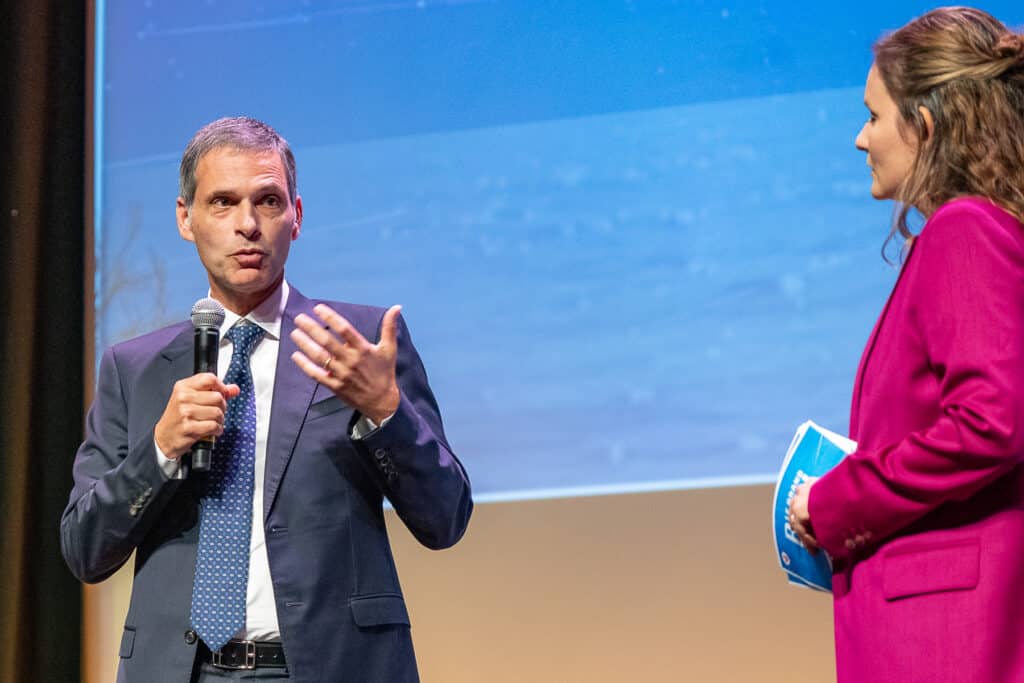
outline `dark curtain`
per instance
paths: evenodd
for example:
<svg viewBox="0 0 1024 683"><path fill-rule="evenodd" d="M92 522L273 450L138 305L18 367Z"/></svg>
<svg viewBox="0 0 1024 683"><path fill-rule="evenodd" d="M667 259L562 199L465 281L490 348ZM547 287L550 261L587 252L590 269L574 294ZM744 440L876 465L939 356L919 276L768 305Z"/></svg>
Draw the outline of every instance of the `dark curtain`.
<svg viewBox="0 0 1024 683"><path fill-rule="evenodd" d="M0 253L3 259L0 306L4 328L0 338L0 371L3 381L0 402L0 587L0 682L60 682L80 680L81 587L65 567L59 549L59 518L71 487L71 463L82 433L84 366L85 158L87 5L68 0L3 0L0 4L0 127L0 197Z"/></svg>

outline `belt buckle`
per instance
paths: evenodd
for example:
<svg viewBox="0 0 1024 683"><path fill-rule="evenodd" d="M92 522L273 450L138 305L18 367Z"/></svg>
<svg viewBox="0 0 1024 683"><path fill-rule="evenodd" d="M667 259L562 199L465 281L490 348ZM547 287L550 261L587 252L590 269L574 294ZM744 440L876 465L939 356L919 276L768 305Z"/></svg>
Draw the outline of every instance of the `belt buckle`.
<svg viewBox="0 0 1024 683"><path fill-rule="evenodd" d="M228 663L223 662L223 655L221 650L211 651L211 664L219 668L229 670L252 670L256 668L257 658L256 645L255 641L249 640L233 641L236 645L245 645L245 662L240 664Z"/></svg>

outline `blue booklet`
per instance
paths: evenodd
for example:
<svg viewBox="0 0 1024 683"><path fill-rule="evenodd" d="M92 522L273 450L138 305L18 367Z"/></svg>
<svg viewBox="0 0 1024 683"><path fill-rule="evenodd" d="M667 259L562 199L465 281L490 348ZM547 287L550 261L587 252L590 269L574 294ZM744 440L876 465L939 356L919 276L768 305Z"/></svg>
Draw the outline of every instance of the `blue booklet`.
<svg viewBox="0 0 1024 683"><path fill-rule="evenodd" d="M799 541L788 521L789 504L799 485L811 477L820 477L831 469L846 455L856 450L856 442L823 428L808 420L799 426L787 452L778 477L773 504L773 533L777 557L791 584L829 592L832 586L832 572L831 561L824 549L819 551L812 556Z"/></svg>

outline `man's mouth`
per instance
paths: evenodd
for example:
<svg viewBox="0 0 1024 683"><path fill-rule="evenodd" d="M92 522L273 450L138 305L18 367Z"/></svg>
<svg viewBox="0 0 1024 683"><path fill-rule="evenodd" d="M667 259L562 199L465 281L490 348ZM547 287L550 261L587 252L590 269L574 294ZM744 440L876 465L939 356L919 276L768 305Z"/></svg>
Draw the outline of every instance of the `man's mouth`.
<svg viewBox="0 0 1024 683"><path fill-rule="evenodd" d="M262 263L265 253L258 249L242 249L233 253L232 256L242 268L258 268Z"/></svg>

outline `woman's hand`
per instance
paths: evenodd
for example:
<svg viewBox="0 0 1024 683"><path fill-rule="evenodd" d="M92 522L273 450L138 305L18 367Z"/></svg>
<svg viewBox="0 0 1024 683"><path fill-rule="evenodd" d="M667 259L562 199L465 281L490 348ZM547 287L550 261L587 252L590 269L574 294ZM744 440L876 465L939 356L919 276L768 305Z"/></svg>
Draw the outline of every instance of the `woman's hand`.
<svg viewBox="0 0 1024 683"><path fill-rule="evenodd" d="M818 477L809 477L806 482L798 486L792 499L789 507L788 522L800 541L811 554L815 554L819 548L818 543L813 534L809 512L809 496L812 486Z"/></svg>

